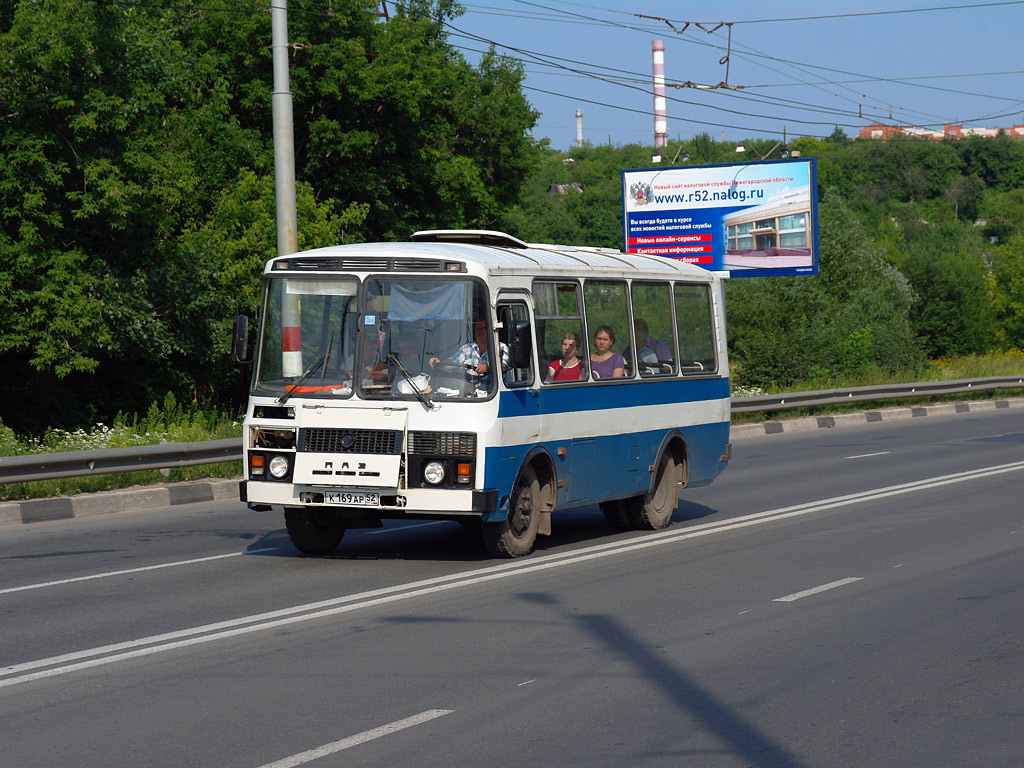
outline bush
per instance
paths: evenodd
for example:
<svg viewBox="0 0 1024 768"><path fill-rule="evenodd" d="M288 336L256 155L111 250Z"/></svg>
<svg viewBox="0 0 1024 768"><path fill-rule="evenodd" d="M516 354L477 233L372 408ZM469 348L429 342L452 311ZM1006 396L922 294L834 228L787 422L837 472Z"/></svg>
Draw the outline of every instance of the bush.
<svg viewBox="0 0 1024 768"><path fill-rule="evenodd" d="M118 413L111 427L98 422L91 428L71 431L55 428L48 429L41 438L28 437L20 438L10 429L0 423L0 456L10 456L106 449L177 442L194 442L236 437L240 440L241 430L239 420L224 412L180 405L171 393L160 403L153 402L144 417ZM109 490L140 484L183 481L205 477L241 477L240 462L224 462L219 464L115 474L109 474L0 485L0 500L12 500L69 495L82 492Z"/></svg>
<svg viewBox="0 0 1024 768"><path fill-rule="evenodd" d="M905 277L882 257L839 196L830 193L820 208L819 251L821 274L814 276L731 279L727 284L730 349L743 385L787 387L800 380L830 381L863 375L874 368L884 371L922 370L925 358L913 331L910 315L916 297Z"/></svg>

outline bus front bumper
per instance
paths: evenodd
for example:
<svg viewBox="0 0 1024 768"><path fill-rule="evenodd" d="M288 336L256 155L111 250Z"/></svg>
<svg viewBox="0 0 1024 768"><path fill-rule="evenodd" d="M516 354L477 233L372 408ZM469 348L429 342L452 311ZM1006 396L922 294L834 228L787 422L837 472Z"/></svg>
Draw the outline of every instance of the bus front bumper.
<svg viewBox="0 0 1024 768"><path fill-rule="evenodd" d="M444 516L487 513L497 508L498 494L496 490L448 489L374 489L367 489L379 494L380 505L357 507L367 513L408 514ZM308 498L320 498L326 491L339 490L351 490L283 483L252 481L242 480L239 485L239 498L253 509L268 509L274 506L301 507L327 507L336 506L340 509L352 509L353 507L304 501Z"/></svg>

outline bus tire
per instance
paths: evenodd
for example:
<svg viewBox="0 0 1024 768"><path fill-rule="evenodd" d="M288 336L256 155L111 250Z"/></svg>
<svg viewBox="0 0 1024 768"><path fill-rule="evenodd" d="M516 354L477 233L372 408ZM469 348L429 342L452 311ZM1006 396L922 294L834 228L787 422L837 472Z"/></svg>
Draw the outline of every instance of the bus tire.
<svg viewBox="0 0 1024 768"><path fill-rule="evenodd" d="M644 495L631 498L628 502L632 527L639 530L658 530L667 527L678 504L677 464L672 451L667 447L659 458L651 491Z"/></svg>
<svg viewBox="0 0 1024 768"><path fill-rule="evenodd" d="M615 530L628 530L633 528L628 505L629 500L614 500L601 503L600 507L608 525Z"/></svg>
<svg viewBox="0 0 1024 768"><path fill-rule="evenodd" d="M481 529L483 540L489 554L494 557L512 558L525 556L533 550L541 521L541 513L545 508L543 494L537 472L531 464L522 469L515 483L513 493L509 503L509 512L506 520L498 522L482 522Z"/></svg>
<svg viewBox="0 0 1024 768"><path fill-rule="evenodd" d="M297 508L285 508L285 521L288 535L296 549L305 554L316 555L330 554L338 547L346 530L344 525L338 517L322 510Z"/></svg>

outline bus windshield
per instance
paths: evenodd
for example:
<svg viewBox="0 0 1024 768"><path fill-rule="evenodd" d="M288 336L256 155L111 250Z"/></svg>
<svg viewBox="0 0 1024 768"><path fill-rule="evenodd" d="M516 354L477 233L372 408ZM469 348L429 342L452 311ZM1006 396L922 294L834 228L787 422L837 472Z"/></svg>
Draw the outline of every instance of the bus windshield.
<svg viewBox="0 0 1024 768"><path fill-rule="evenodd" d="M317 276L273 277L267 281L263 330L253 389L290 397L350 397L357 391L361 397L374 399L477 398L490 396L497 384L491 370L491 332L483 283L461 278L448 280L371 278L361 285L355 278ZM507 346L501 344L502 371L507 367Z"/></svg>
<svg viewBox="0 0 1024 768"><path fill-rule="evenodd" d="M485 290L481 283L465 279L400 279L379 278L368 280L365 286L365 302L361 325L359 390L362 396L370 398L405 398L426 395L432 398L486 397L495 390L496 380L492 373L491 329L489 325ZM507 367L507 347L501 345L503 364Z"/></svg>

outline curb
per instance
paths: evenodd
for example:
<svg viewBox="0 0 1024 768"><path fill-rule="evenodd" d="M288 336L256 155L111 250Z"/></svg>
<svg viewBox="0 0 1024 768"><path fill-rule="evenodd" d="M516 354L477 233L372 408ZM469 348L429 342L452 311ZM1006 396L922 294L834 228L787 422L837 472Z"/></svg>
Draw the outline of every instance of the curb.
<svg viewBox="0 0 1024 768"><path fill-rule="evenodd" d="M730 439L740 439L752 437L808 431L816 429L859 425L878 422L930 416L972 413L1002 409L1024 407L1024 398L943 404L933 406L903 407L838 415L794 418L790 420L738 425L730 427Z"/></svg>
<svg viewBox="0 0 1024 768"><path fill-rule="evenodd" d="M80 494L73 496L0 503L0 527L7 525L90 517L107 514L152 508L239 498L239 479L217 479L172 484L167 486L146 486L122 490Z"/></svg>

